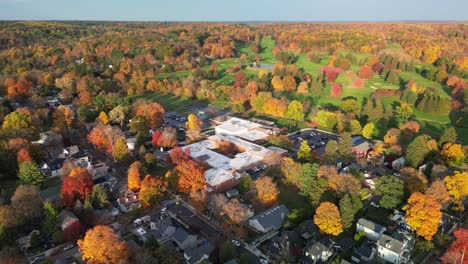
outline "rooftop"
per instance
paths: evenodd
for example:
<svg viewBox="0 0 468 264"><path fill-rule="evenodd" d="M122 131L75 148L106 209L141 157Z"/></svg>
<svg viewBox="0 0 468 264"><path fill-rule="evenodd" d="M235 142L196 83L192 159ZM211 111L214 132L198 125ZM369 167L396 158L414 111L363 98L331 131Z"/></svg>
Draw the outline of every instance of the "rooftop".
<svg viewBox="0 0 468 264"><path fill-rule="evenodd" d="M384 229L386 228L369 220L362 218L361 217L358 221L358 224L376 232L379 233Z"/></svg>
<svg viewBox="0 0 468 264"><path fill-rule="evenodd" d="M271 227L272 227L277 230L280 229L286 217L290 212L285 206L286 205L279 205L266 210L255 216L250 219L251 220L257 220L265 229Z"/></svg>

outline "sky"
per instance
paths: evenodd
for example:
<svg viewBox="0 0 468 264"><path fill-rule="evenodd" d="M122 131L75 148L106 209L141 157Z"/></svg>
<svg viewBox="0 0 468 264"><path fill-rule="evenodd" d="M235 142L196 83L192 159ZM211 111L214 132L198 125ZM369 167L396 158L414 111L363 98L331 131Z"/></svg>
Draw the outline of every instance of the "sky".
<svg viewBox="0 0 468 264"><path fill-rule="evenodd" d="M468 21L468 0L237 0L233 1L223 0L0 0L0 20L100 20L123 21Z"/></svg>

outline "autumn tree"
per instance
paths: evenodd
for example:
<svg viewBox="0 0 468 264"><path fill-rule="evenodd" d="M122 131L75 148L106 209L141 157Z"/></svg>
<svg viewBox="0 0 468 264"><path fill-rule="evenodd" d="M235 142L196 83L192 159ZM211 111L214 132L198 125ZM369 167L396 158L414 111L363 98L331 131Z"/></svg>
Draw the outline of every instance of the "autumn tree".
<svg viewBox="0 0 468 264"><path fill-rule="evenodd" d="M184 160L188 160L190 156L190 150L188 149L184 150L181 148L177 146L172 149L171 148L170 155L171 161L173 164L177 164Z"/></svg>
<svg viewBox="0 0 468 264"><path fill-rule="evenodd" d="M413 115L413 109L408 103L404 102L399 106L397 106L396 111L397 114L401 117L405 119L408 119L412 117Z"/></svg>
<svg viewBox="0 0 468 264"><path fill-rule="evenodd" d="M296 100L293 100L288 106L285 113L284 114L285 117L288 118L298 121L302 121L304 118L304 112L302 103Z"/></svg>
<svg viewBox="0 0 468 264"><path fill-rule="evenodd" d="M159 203L165 192L167 188L167 182L161 177L153 177L147 174L144 179L141 183L141 188L139 194L139 199L145 207L153 206Z"/></svg>
<svg viewBox="0 0 468 264"><path fill-rule="evenodd" d="M359 78L364 79L368 79L372 77L372 68L366 65L365 66L361 66L359 69L359 73L358 74Z"/></svg>
<svg viewBox="0 0 468 264"><path fill-rule="evenodd" d="M85 198L92 193L94 183L92 177L86 169L79 167L77 167L70 172L69 176L64 179L62 185L60 196L62 200L65 205L70 207L74 205L77 200L84 202Z"/></svg>
<svg viewBox="0 0 468 264"><path fill-rule="evenodd" d="M18 164L20 164L26 161L32 161L32 159L28 148L24 147L20 149L19 150L17 154L17 160Z"/></svg>
<svg viewBox="0 0 468 264"><path fill-rule="evenodd" d="M118 235L109 228L111 227L99 225L87 231L85 237L82 239L78 240L77 244L84 260L91 264L97 264L99 263L108 264L127 263L130 257L131 253L126 242L120 240Z"/></svg>
<svg viewBox="0 0 468 264"><path fill-rule="evenodd" d="M126 121L126 111L125 107L121 105L118 105L113 108L113 109L109 111L109 120L112 122L121 126L123 126L125 121Z"/></svg>
<svg viewBox="0 0 468 264"><path fill-rule="evenodd" d="M430 186L427 190L425 194L430 197L435 199L437 201L443 206L448 202L450 201L450 195L443 181L439 179L438 179L433 182L432 182Z"/></svg>
<svg viewBox="0 0 468 264"><path fill-rule="evenodd" d="M109 118L107 114L103 111L101 111L96 121L102 123L104 125L110 124L109 123Z"/></svg>
<svg viewBox="0 0 468 264"><path fill-rule="evenodd" d="M367 139L371 139L373 135L375 126L374 123L370 122L371 123L368 123L363 127L362 132L363 137Z"/></svg>
<svg viewBox="0 0 468 264"><path fill-rule="evenodd" d="M440 213L441 205L435 199L428 196L419 192L414 192L408 200L407 204L403 208L404 211L406 211L405 218L407 222L411 229L416 231L417 234L423 237L427 240L432 240L432 238L436 233L438 229L439 224L441 217L441 211Z"/></svg>
<svg viewBox="0 0 468 264"><path fill-rule="evenodd" d="M337 236L343 232L343 227L341 221L340 213L337 206L335 204L328 202L323 202L318 207L315 212L314 218L314 222L319 228L321 232L330 235Z"/></svg>
<svg viewBox="0 0 468 264"><path fill-rule="evenodd" d="M404 193L404 185L403 181L393 176L383 176L378 179L375 188L377 193L381 198L379 203L383 208L390 209L396 208L402 201Z"/></svg>
<svg viewBox="0 0 468 264"><path fill-rule="evenodd" d="M23 113L17 112L15 111L5 116L2 126L2 129L7 130L13 130L30 129L32 126L32 120L30 115Z"/></svg>
<svg viewBox="0 0 468 264"><path fill-rule="evenodd" d="M162 131L161 138L161 147L167 148L171 148L177 145L178 141L177 140L177 133L174 127L167 127Z"/></svg>
<svg viewBox="0 0 468 264"><path fill-rule="evenodd" d="M254 185L257 192L257 196L260 202L265 205L271 205L277 201L278 197L279 191L276 184L273 181L271 177L267 176L263 176L258 178L258 179L254 181Z"/></svg>
<svg viewBox="0 0 468 264"><path fill-rule="evenodd" d="M41 185L43 184L45 180L45 176L42 172L38 167L36 163L32 161L25 161L20 164L19 167L18 178L19 176L21 184L26 184Z"/></svg>
<svg viewBox="0 0 468 264"><path fill-rule="evenodd" d="M85 230L83 226L80 221L75 221L73 222L63 230L63 236L66 242L67 241L75 241L83 235Z"/></svg>
<svg viewBox="0 0 468 264"><path fill-rule="evenodd" d="M187 121L185 125L187 130L187 137L189 142L193 142L199 139L201 135L201 127L203 123L195 114L192 113L188 115Z"/></svg>
<svg viewBox="0 0 468 264"><path fill-rule="evenodd" d="M441 151L441 155L448 164L454 166L458 166L464 164L466 161L466 157L461 145L460 144L446 143L445 143L442 150Z"/></svg>
<svg viewBox="0 0 468 264"><path fill-rule="evenodd" d="M138 191L141 187L141 180L140 167L142 166L140 162L136 161L132 163L128 170L128 188L134 191Z"/></svg>
<svg viewBox="0 0 468 264"><path fill-rule="evenodd" d="M455 240L445 252L441 259L443 264L456 264L461 263L466 264L466 251L468 248L468 229L462 228L457 228L453 233Z"/></svg>
<svg viewBox="0 0 468 264"><path fill-rule="evenodd" d="M38 186L30 185L19 185L11 198L11 205L13 209L17 212L16 217L18 217L24 221L28 221L32 219L38 218L42 214L43 204L39 190Z"/></svg>
<svg viewBox="0 0 468 264"><path fill-rule="evenodd" d="M136 116L141 116L145 117L146 121L150 128L154 130L161 127L164 122L164 108L159 104L155 102L151 103L141 102L137 102L136 111Z"/></svg>
<svg viewBox="0 0 468 264"><path fill-rule="evenodd" d="M312 155L310 146L308 144L307 140L303 140L301 143L301 144L297 153L298 159L303 162L310 162L312 159Z"/></svg>
<svg viewBox="0 0 468 264"><path fill-rule="evenodd" d="M188 158L187 160L181 160L175 168L175 172L178 178L177 183L178 189L179 191L187 194L194 190L200 190L205 187L205 183L204 168L197 162Z"/></svg>
<svg viewBox="0 0 468 264"><path fill-rule="evenodd" d="M116 142L114 147L113 150L112 154L115 160L120 161L126 158L129 153L129 150L126 141L123 137L120 137Z"/></svg>
<svg viewBox="0 0 468 264"><path fill-rule="evenodd" d="M44 215L44 220L42 223L42 231L46 234L51 234L56 230L59 223L59 213L58 211L51 202L45 202L43 207Z"/></svg>
<svg viewBox="0 0 468 264"><path fill-rule="evenodd" d="M342 175L330 175L328 178L328 184L329 188L335 191L341 195L348 194L354 194L358 193L361 189L361 185L358 179L356 179L353 175L349 174L346 174Z"/></svg>
<svg viewBox="0 0 468 264"><path fill-rule="evenodd" d="M339 206L341 218L341 222L344 229L347 229L351 227L354 220L354 218L357 213L363 206L361 199L359 195L360 194L346 194L340 199Z"/></svg>
<svg viewBox="0 0 468 264"><path fill-rule="evenodd" d="M152 136L152 145L155 147L161 147L162 134L160 130L158 130L154 132Z"/></svg>
<svg viewBox="0 0 468 264"><path fill-rule="evenodd" d="M348 160L350 160L352 157L352 152L351 148L353 144L353 141L350 133L342 133L339 139L338 140L338 153L341 159L345 161Z"/></svg>
<svg viewBox="0 0 468 264"><path fill-rule="evenodd" d="M299 186L300 181L299 176L302 167L300 163L294 161L292 158L288 157L284 157L281 161L280 166L280 170L286 182L291 183L297 186Z"/></svg>
<svg viewBox="0 0 468 264"><path fill-rule="evenodd" d="M458 210L463 211L464 209L464 200L468 195L468 181L465 179L468 179L468 172L464 171L466 172L455 172L454 176L449 176L445 177L445 184L449 193L452 197L453 201L456 203L457 207Z"/></svg>

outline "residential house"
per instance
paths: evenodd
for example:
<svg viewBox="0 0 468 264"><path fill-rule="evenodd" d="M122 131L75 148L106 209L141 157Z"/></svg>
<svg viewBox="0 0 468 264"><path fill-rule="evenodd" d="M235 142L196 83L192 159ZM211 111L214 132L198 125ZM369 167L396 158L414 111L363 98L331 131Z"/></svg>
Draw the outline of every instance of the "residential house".
<svg viewBox="0 0 468 264"><path fill-rule="evenodd" d="M176 229L170 218L166 217L163 218L156 221L151 221L150 224L150 229L158 231L159 235L160 235L158 239L160 241L164 241L162 240L168 239L175 233Z"/></svg>
<svg viewBox="0 0 468 264"><path fill-rule="evenodd" d="M301 238L307 241L311 239L315 239L317 235L319 232L319 230L315 224L312 219L308 219L306 220L299 224L300 225L293 230L293 231L298 234Z"/></svg>
<svg viewBox="0 0 468 264"><path fill-rule="evenodd" d="M351 148L354 154L358 157L366 157L369 151L372 147L371 143L362 137L360 136L356 136L352 138L353 143Z"/></svg>
<svg viewBox="0 0 468 264"><path fill-rule="evenodd" d="M271 208L249 219L249 225L256 230L263 233L266 233L272 230L279 230L282 226L285 219L290 212L284 205L280 205Z"/></svg>
<svg viewBox="0 0 468 264"><path fill-rule="evenodd" d="M123 196L117 199L117 201L118 207L120 211L125 213L137 208L141 208L141 205L138 198L138 193L133 192L129 188Z"/></svg>
<svg viewBox="0 0 468 264"><path fill-rule="evenodd" d="M196 235L192 235L190 234L182 228L177 228L175 232L171 237L174 242L176 243L179 248L185 251L186 250L192 249L196 247L197 241L197 237Z"/></svg>
<svg viewBox="0 0 468 264"><path fill-rule="evenodd" d="M357 223L356 226L356 232L361 232L361 231L365 232L367 238L375 241L379 240L382 235L386 230L386 228L369 220L362 218L360 218Z"/></svg>
<svg viewBox="0 0 468 264"><path fill-rule="evenodd" d="M401 157L397 159L396 158L393 162L392 160L392 169L398 171L405 166L405 161L406 163L405 157Z"/></svg>
<svg viewBox="0 0 468 264"><path fill-rule="evenodd" d="M411 252L414 248L415 240L409 232L402 230L398 230L391 235L387 234L383 234L377 242L377 256L382 259L391 263L404 264L408 263L411 264L414 262L410 259Z"/></svg>
<svg viewBox="0 0 468 264"><path fill-rule="evenodd" d="M74 214L70 211L66 210L62 210L59 215L59 225L62 230L64 230L74 223L75 222L79 222L79 220L76 216L75 214Z"/></svg>
<svg viewBox="0 0 468 264"><path fill-rule="evenodd" d="M40 231L38 230L32 230L31 233L26 236L20 238L16 240L17 244L18 244L20 249L23 251L24 251L28 250L31 246L31 239L33 235L37 235L36 236L40 235Z"/></svg>
<svg viewBox="0 0 468 264"><path fill-rule="evenodd" d="M228 198L230 199L238 195L239 193L238 189L232 189L226 192L227 199Z"/></svg>
<svg viewBox="0 0 468 264"><path fill-rule="evenodd" d="M207 242L198 247L191 249L189 249L184 252L184 257L187 264L196 264L204 262L206 260L208 260L210 255L214 249L214 247L211 243L207 241Z"/></svg>
<svg viewBox="0 0 468 264"><path fill-rule="evenodd" d="M352 255L352 261L355 263L361 263L368 264L373 263L373 260L376 254L375 244L373 242L367 241L366 242L362 244L357 248L354 249Z"/></svg>
<svg viewBox="0 0 468 264"><path fill-rule="evenodd" d="M334 242L329 239L325 239L318 242L314 242L312 243L304 249L304 256L301 260L300 262L306 264L326 263L333 254L334 252Z"/></svg>

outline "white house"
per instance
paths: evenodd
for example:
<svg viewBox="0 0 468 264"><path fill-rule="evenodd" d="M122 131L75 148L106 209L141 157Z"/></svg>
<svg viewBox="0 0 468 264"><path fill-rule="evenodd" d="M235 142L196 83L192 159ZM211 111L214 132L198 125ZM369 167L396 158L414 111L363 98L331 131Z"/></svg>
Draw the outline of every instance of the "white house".
<svg viewBox="0 0 468 264"><path fill-rule="evenodd" d="M326 240L321 240L320 242L316 242L312 244L304 249L304 259L299 262L304 263L308 263L306 264L313 263L311 264L320 263L326 263L328 260L333 254L333 250L334 242L329 239L324 239Z"/></svg>
<svg viewBox="0 0 468 264"><path fill-rule="evenodd" d="M380 225L366 219L362 218L360 218L357 223L356 226L356 232L361 232L361 231L365 232L367 238L368 238L375 241L379 239L386 230L386 228Z"/></svg>
<svg viewBox="0 0 468 264"><path fill-rule="evenodd" d="M383 234L377 242L377 256L382 259L391 263L403 264L408 263L414 263L410 258L411 252L414 247L414 239L409 232L400 230L398 230L392 235Z"/></svg>

